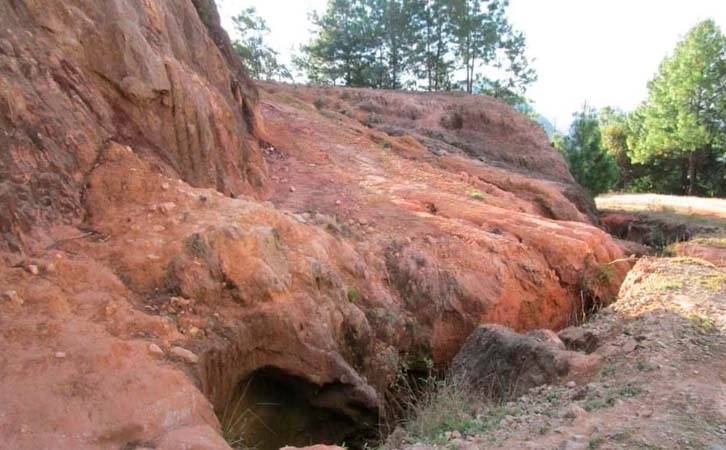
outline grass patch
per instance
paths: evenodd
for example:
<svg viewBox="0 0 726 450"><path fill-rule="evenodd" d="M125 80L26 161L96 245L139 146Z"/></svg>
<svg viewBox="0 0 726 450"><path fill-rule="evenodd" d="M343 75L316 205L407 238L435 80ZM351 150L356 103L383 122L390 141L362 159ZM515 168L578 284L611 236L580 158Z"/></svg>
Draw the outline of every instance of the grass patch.
<svg viewBox="0 0 726 450"><path fill-rule="evenodd" d="M356 303L361 299L361 295L359 291L354 287L349 287L346 293L348 301L355 304Z"/></svg>
<svg viewBox="0 0 726 450"><path fill-rule="evenodd" d="M721 290L726 286L726 275L719 273L710 273L705 275L704 275L698 279L698 283L702 286L708 290L713 292Z"/></svg>
<svg viewBox="0 0 726 450"><path fill-rule="evenodd" d="M651 277L647 285L648 289L652 291L669 291L683 289L685 285L683 279L679 278L671 277Z"/></svg>
<svg viewBox="0 0 726 450"><path fill-rule="evenodd" d="M516 414L515 410L499 402L493 402L478 413L471 399L475 397L468 393L458 382L449 379L436 382L430 384L429 388L422 393L419 401L406 422L405 427L408 436L416 442L445 443L445 433L457 431L463 434L484 434L496 429L505 417Z"/></svg>
<svg viewBox="0 0 726 450"><path fill-rule="evenodd" d="M606 442L605 438L601 436L597 436L590 439L588 445L588 449L595 449L599 448L602 444Z"/></svg>
<svg viewBox="0 0 726 450"><path fill-rule="evenodd" d="M252 421L260 421L259 417L251 410L245 406L244 399L250 384L248 382L244 389L239 395L235 395L230 398L222 412L217 414L222 430L222 436L230 447L235 450L250 450L255 448L255 445L249 443L245 435L245 430Z"/></svg>
<svg viewBox="0 0 726 450"><path fill-rule="evenodd" d="M620 389L617 394L621 397L627 398L631 398L636 396L642 393L642 389L632 385L628 384Z"/></svg>
<svg viewBox="0 0 726 450"><path fill-rule="evenodd" d="M670 260L676 263L699 266L710 267L715 267L712 263L702 259L693 257L675 257Z"/></svg>
<svg viewBox="0 0 726 450"><path fill-rule="evenodd" d="M603 396L598 395L589 397L583 402L583 407L586 411L590 412L614 406L616 402L619 398L632 398L642 393L642 389L638 387L628 384L615 391L609 391Z"/></svg>
<svg viewBox="0 0 726 450"><path fill-rule="evenodd" d="M482 200L486 197L481 192L477 191L472 191L468 193L468 197L475 200Z"/></svg>
<svg viewBox="0 0 726 450"><path fill-rule="evenodd" d="M691 242L704 246L722 249L726 249L726 237L715 238L707 237L700 237L692 240Z"/></svg>
<svg viewBox="0 0 726 450"><path fill-rule="evenodd" d="M700 331L708 334L717 332L718 328L713 320L707 317L702 316L697 314L691 314L688 318L691 323L694 327Z"/></svg>

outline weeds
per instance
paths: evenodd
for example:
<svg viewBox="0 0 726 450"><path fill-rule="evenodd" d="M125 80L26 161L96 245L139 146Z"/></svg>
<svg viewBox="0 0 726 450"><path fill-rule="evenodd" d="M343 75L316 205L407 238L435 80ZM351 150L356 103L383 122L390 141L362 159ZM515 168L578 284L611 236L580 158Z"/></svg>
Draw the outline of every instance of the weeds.
<svg viewBox="0 0 726 450"><path fill-rule="evenodd" d="M228 400L223 411L218 416L222 430L222 435L225 440L232 449L237 450L254 450L257 444L250 444L244 435L245 431L253 421L256 421L266 428L271 431L255 412L246 406L244 401L251 383L251 378L246 384L240 395L232 395Z"/></svg>
<svg viewBox="0 0 726 450"><path fill-rule="evenodd" d="M714 321L710 318L706 317L696 314L691 314L688 318L689 320L696 329L704 333L708 334L717 332L718 328Z"/></svg>
<svg viewBox="0 0 726 450"><path fill-rule="evenodd" d="M703 276L698 279L699 284L708 290L714 292L726 288L726 275L718 273L710 273Z"/></svg>
<svg viewBox="0 0 726 450"><path fill-rule="evenodd" d="M472 191L468 193L468 197L475 200L482 200L486 197L481 192L477 191Z"/></svg>
<svg viewBox="0 0 726 450"><path fill-rule="evenodd" d="M597 436L590 439L588 445L588 449L595 449L599 448L602 444L606 442L605 438L601 436Z"/></svg>
<svg viewBox="0 0 726 450"><path fill-rule="evenodd" d="M514 413L511 409L502 404L493 404L485 409L482 413L477 414L468 392L460 383L452 379L447 379L429 385L430 389L423 392L417 405L412 411L412 415L406 422L405 428L409 436L417 441L428 442L438 442L445 438L445 432L456 431L463 433L484 433L489 432L496 428L505 417Z"/></svg>
<svg viewBox="0 0 726 450"><path fill-rule="evenodd" d="M349 287L346 292L348 301L354 304L358 302L361 298L361 295L359 291L354 287Z"/></svg>

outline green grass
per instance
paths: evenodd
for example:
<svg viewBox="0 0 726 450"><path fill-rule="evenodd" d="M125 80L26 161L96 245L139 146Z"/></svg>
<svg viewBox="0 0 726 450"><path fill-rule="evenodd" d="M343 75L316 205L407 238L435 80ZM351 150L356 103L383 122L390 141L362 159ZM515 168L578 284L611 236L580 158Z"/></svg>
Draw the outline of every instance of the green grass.
<svg viewBox="0 0 726 450"><path fill-rule="evenodd" d="M453 380L443 380L431 384L429 389L423 392L405 425L405 429L409 437L416 442L433 443L445 443L445 433L455 431L466 433L484 434L496 429L506 416L518 414L515 410L499 402L492 401L477 414L470 396L463 387Z"/></svg>
<svg viewBox="0 0 726 450"><path fill-rule="evenodd" d="M589 440L588 447L588 449L595 449L599 448L602 444L606 442L605 438L601 436L595 436Z"/></svg>
<svg viewBox="0 0 726 450"><path fill-rule="evenodd" d="M641 393L642 393L642 388L628 384L615 391L609 391L603 396L594 396L586 398L583 404L583 408L587 411L590 412L614 406L616 401L620 398L630 398L635 397Z"/></svg>
<svg viewBox="0 0 726 450"><path fill-rule="evenodd" d="M717 332L718 328L713 320L707 317L702 316L697 314L691 314L688 318L692 325L700 331L708 334Z"/></svg>
<svg viewBox="0 0 726 450"><path fill-rule="evenodd" d="M355 304L356 303L361 299L361 295L359 291L354 287L349 287L347 290L346 295L347 293L347 298L350 302Z"/></svg>
<svg viewBox="0 0 726 450"><path fill-rule="evenodd" d="M472 191L468 193L468 197L475 200L482 200L486 197L481 192L477 191Z"/></svg>

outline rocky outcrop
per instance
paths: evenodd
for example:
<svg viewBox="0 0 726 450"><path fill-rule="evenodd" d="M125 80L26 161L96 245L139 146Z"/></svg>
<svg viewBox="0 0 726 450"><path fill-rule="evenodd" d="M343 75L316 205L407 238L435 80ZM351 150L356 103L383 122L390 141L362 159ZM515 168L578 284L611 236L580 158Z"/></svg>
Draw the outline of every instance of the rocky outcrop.
<svg viewBox="0 0 726 450"><path fill-rule="evenodd" d="M0 231L2 248L17 251L48 243L45 230L61 224L78 224L85 214L81 202L85 180L109 140L132 145L135 151L152 161L158 171L179 177L194 186L212 187L227 194L259 193L266 173L257 148L257 92L238 60L231 56L230 44L221 29L211 1L103 1L80 0L38 3L4 0L0 4L0 129L0 159Z"/></svg>
<svg viewBox="0 0 726 450"><path fill-rule="evenodd" d="M598 222L593 201L586 191L574 181L563 158L551 145L542 127L516 111L501 100L482 96L467 95L459 92L425 93L324 87L316 89L298 90L286 94L315 104L317 110L335 112L354 119L369 128L381 132L371 137L380 143L390 140L391 149L402 148L401 156L422 160L434 155L442 159L450 159L448 155L464 155L466 163L457 167L451 164L453 173L469 172L469 176L486 183L488 188L511 192L518 198L531 202L537 209L537 214L553 219ZM428 155L411 152L410 146L412 139L425 149ZM409 137L409 142L396 146L397 137ZM285 90L285 86L270 86L270 91Z"/></svg>
<svg viewBox="0 0 726 450"><path fill-rule="evenodd" d="M268 85L259 97L220 27L212 0L131 0L43 2L0 0L0 228L3 257L0 269L0 439L11 448L221 448L220 434L264 450L319 441L362 447L386 411L385 392L403 373L431 365L447 366L471 332L482 323L500 323L518 330L564 327L613 297L628 267L617 244L591 223L589 202L567 174L562 158L549 148L544 135L503 103L478 97L382 93Z"/></svg>

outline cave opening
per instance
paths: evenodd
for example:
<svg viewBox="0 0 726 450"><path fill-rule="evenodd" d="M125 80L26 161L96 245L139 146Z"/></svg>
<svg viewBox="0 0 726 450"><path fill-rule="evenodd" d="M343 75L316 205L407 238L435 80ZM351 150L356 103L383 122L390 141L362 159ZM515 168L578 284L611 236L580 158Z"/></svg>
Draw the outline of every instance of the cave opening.
<svg viewBox="0 0 726 450"><path fill-rule="evenodd" d="M221 424L224 437L234 449L276 450L287 445L298 447L317 444L339 444L351 449L361 449L378 438L378 412L356 402L352 386L338 382L319 385L275 367L267 366L256 370L239 381L224 405L216 411Z"/></svg>

